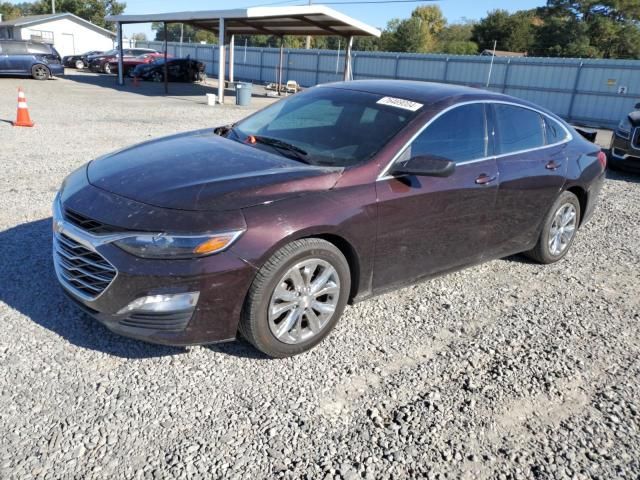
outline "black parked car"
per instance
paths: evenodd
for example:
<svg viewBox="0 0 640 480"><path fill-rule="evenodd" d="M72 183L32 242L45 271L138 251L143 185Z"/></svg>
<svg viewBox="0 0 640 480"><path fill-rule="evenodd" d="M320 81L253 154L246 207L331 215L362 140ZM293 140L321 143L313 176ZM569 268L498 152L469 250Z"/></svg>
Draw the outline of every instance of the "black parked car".
<svg viewBox="0 0 640 480"><path fill-rule="evenodd" d="M17 40L0 40L0 75L23 76L31 76L37 80L46 80L55 75L63 75L64 71L59 54L52 46L48 44L29 41Z"/></svg>
<svg viewBox="0 0 640 480"><path fill-rule="evenodd" d="M204 76L205 65L201 62L196 61L188 58L180 58L176 59L167 59L168 81L184 81L189 82L202 80ZM131 75L146 80L160 82L164 81L164 75L165 71L164 58L160 58L148 64L137 65Z"/></svg>
<svg viewBox="0 0 640 480"><path fill-rule="evenodd" d="M65 67L80 69L86 68L89 64L88 57L94 55L100 55L104 53L103 51L94 51L96 50L86 52L80 55L75 55L67 56L63 57L62 62Z"/></svg>
<svg viewBox="0 0 640 480"><path fill-rule="evenodd" d="M612 140L610 151L610 168L630 170L640 172L640 103L635 105L635 110L627 115L619 124L614 133Z"/></svg>

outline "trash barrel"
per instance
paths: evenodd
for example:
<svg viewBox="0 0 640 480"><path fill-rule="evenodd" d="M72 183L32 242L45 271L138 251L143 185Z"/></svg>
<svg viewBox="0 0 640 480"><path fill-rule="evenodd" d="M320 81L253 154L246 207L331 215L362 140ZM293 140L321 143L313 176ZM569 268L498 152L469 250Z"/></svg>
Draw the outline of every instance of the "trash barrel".
<svg viewBox="0 0 640 480"><path fill-rule="evenodd" d="M235 86L236 88L236 105L244 106L248 106L251 102L252 88L252 84L247 82L237 82Z"/></svg>

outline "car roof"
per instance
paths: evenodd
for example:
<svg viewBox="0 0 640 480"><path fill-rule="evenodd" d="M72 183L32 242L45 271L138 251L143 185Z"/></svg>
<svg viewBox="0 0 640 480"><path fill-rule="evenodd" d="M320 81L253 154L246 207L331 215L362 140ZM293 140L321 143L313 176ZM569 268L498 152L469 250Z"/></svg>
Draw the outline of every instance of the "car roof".
<svg viewBox="0 0 640 480"><path fill-rule="evenodd" d="M383 80L358 80L346 82L340 82L325 84L326 87L338 88L406 99L425 104L433 104L454 98L459 101L490 99L497 100L504 100L529 106L528 102L505 95L478 88L456 85L431 82L398 80Z"/></svg>

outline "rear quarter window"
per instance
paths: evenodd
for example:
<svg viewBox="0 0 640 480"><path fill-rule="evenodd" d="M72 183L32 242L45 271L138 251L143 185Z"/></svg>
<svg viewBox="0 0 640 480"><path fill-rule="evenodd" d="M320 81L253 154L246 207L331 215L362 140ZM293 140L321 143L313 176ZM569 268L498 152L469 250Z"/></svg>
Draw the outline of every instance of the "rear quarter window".
<svg viewBox="0 0 640 480"><path fill-rule="evenodd" d="M25 43L17 42L8 42L3 44L3 53L10 55L24 55L28 53Z"/></svg>
<svg viewBox="0 0 640 480"><path fill-rule="evenodd" d="M556 121L548 117L544 117L545 135L547 144L550 145L564 141L567 137L567 134L564 128Z"/></svg>

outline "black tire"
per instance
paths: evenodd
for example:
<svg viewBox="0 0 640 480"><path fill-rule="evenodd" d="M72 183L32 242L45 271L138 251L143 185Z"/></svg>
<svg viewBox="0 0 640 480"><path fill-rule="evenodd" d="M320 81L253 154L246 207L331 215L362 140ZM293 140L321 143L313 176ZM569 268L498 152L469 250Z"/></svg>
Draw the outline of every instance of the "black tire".
<svg viewBox="0 0 640 480"><path fill-rule="evenodd" d="M556 200L545 217L543 227L536 245L531 251L524 253L530 258L542 264L550 264L558 261L565 257L575 239L582 213L580 207L580 203L577 197L572 192L564 191ZM549 243L549 235L557 213L564 205L572 205L575 209L575 225L573 233L570 239L562 251L557 254L552 253Z"/></svg>
<svg viewBox="0 0 640 480"><path fill-rule="evenodd" d="M103 69L104 73L109 74L111 74L112 69L111 68L110 64L108 62L104 64Z"/></svg>
<svg viewBox="0 0 640 480"><path fill-rule="evenodd" d="M154 83L155 82L159 83L164 81L164 75L160 72L154 71L151 75L151 79Z"/></svg>
<svg viewBox="0 0 640 480"><path fill-rule="evenodd" d="M77 70L81 70L85 68L85 65L83 60L80 59L75 61L75 67Z"/></svg>
<svg viewBox="0 0 640 480"><path fill-rule="evenodd" d="M351 277L348 263L341 251L331 243L321 239L309 238L291 242L280 249L266 262L258 272L245 299L239 327L241 334L260 351L271 357L281 358L296 355L311 349L325 338L331 331L341 316L349 297ZM276 338L269 327L268 310L272 295L283 275L295 265L302 261L317 259L327 262L334 268L338 275L340 284L337 305L331 317L318 333L307 340L296 344L286 343Z"/></svg>
<svg viewBox="0 0 640 480"><path fill-rule="evenodd" d="M49 68L41 64L37 64L32 67L31 71L32 73L32 77L36 80L41 80L39 81L50 79L51 75Z"/></svg>

